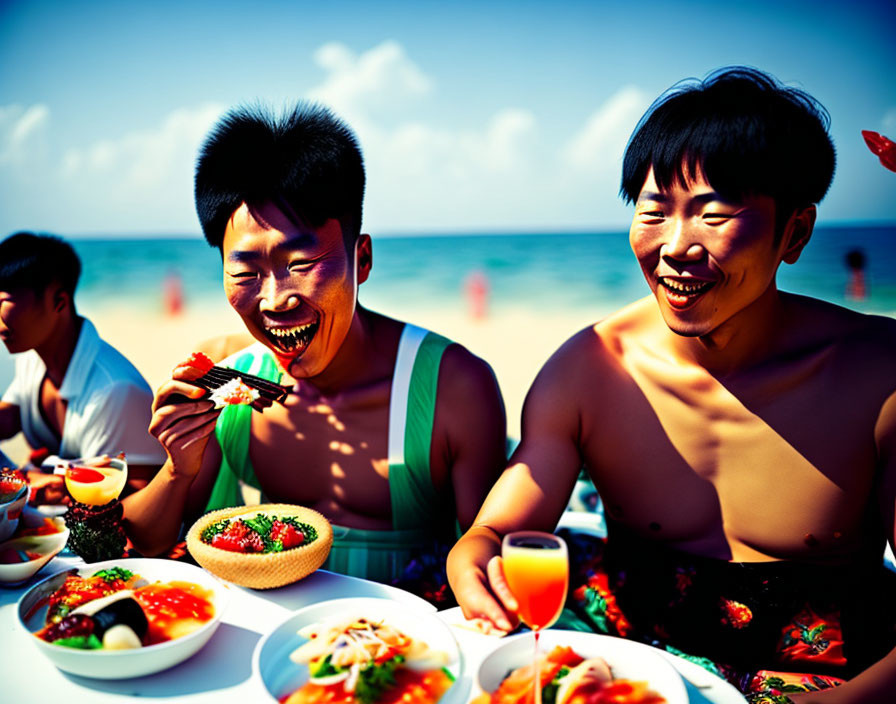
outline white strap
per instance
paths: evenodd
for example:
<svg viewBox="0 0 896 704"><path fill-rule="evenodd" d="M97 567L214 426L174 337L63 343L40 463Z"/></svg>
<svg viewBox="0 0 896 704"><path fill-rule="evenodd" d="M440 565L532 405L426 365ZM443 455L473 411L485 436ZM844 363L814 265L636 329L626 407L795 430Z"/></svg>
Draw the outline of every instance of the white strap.
<svg viewBox="0 0 896 704"><path fill-rule="evenodd" d="M408 397L414 363L421 343L428 333L428 330L406 323L399 342L394 370L391 390L388 432L388 456L390 465L404 464L404 441L407 418Z"/></svg>

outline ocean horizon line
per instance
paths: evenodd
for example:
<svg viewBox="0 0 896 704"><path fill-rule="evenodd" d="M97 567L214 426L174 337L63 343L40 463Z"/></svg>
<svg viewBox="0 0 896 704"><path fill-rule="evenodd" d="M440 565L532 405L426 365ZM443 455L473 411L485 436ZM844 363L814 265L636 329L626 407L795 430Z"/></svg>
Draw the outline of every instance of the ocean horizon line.
<svg viewBox="0 0 896 704"><path fill-rule="evenodd" d="M401 239L475 237L582 236L607 235L617 235L621 232L627 232L630 225L626 223L615 228L608 226L589 228L535 229L504 229L473 228L461 230L444 229L411 231L405 230L381 231L367 232L375 239ZM43 234L50 234L74 241L114 241L128 240L143 241L147 240L200 241L204 239L200 232L135 232L67 233L49 230L30 230ZM891 220L844 220L820 221L816 223L816 229L829 229L852 228L863 229L896 228L896 219Z"/></svg>

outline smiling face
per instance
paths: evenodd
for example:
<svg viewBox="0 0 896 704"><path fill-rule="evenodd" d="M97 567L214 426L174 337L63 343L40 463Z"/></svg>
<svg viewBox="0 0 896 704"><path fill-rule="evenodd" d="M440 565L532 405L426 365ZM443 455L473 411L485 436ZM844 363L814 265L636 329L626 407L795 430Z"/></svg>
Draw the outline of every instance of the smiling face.
<svg viewBox="0 0 896 704"><path fill-rule="evenodd" d="M317 229L295 225L278 207L269 203L253 209L244 204L234 212L227 225L222 245L225 294L230 304L241 317L250 333L274 352L284 369L295 378L310 378L322 373L337 354L351 326L357 302L357 286L368 277L370 257L370 239L362 234L353 249L347 253L339 220L330 219Z"/></svg>
<svg viewBox="0 0 896 704"><path fill-rule="evenodd" d="M664 192L657 188L652 169L648 174L639 196L630 233L630 243L656 299L665 322L672 331L683 336L708 336L766 294L775 290L775 275L782 260L795 261L799 251L791 258L793 220L789 222L782 237L775 237L775 202L768 196L747 196L734 203L716 193L700 171L687 185L675 184Z"/></svg>

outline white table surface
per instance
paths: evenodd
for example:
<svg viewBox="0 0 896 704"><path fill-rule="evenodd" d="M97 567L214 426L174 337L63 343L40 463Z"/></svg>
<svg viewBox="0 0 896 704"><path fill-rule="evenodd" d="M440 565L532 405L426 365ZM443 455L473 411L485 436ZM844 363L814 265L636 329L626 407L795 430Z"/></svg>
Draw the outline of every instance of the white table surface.
<svg viewBox="0 0 896 704"><path fill-rule="evenodd" d="M257 642L292 612L307 605L332 598L366 596L389 598L435 612L431 605L412 594L389 586L320 570L298 583L274 590L257 591L230 585L232 598L213 637L196 655L178 666L154 675L123 680L100 680L71 675L58 670L37 648L33 638L22 629L17 618L17 600L33 584L51 574L83 563L76 558L56 558L30 582L18 588L0 588L0 660L3 664L2 701L21 704L61 701L67 704L98 704L142 701L229 704L273 704L252 672L251 657ZM465 627L460 609L450 609L437 615L451 625L464 657L465 669L454 701L465 702L480 692L474 681L479 663L501 640L479 634ZM670 655L669 659L685 678L691 704L733 704L744 701L733 687L690 662Z"/></svg>

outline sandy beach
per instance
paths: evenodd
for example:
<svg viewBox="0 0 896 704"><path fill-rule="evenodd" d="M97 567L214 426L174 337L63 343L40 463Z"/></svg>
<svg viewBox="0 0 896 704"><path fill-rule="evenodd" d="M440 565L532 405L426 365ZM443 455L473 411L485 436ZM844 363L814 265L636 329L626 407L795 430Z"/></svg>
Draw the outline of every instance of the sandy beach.
<svg viewBox="0 0 896 704"><path fill-rule="evenodd" d="M434 330L462 344L491 364L497 376L506 404L509 436L519 438L520 414L525 395L540 367L559 345L571 335L599 318L583 317L583 312L559 312L550 316L538 315L524 308L504 310L475 321L461 308L447 308L439 310L418 311L414 309L379 311ZM187 357L199 342L220 335L245 332L242 323L223 300L220 306L189 307L180 315L168 316L158 312L136 311L132 308L105 307L100 310L82 310L95 324L101 336L131 360L154 389L165 381L176 364ZM13 459L21 462L27 455L27 447L20 436L0 446Z"/></svg>

